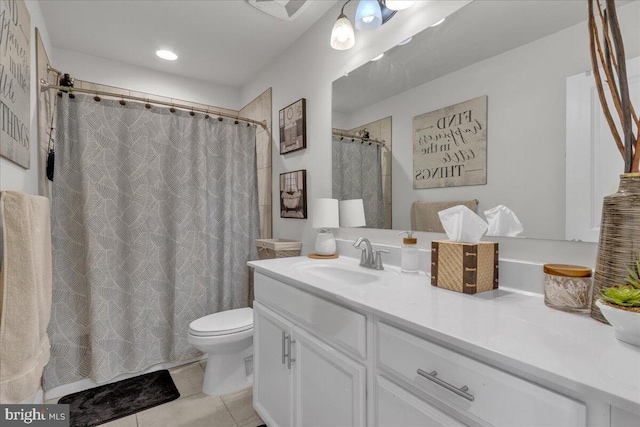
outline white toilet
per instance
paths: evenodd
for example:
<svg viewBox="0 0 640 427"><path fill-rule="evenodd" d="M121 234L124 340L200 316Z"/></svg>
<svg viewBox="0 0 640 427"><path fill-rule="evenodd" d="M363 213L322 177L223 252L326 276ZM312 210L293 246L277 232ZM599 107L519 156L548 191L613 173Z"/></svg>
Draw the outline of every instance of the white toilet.
<svg viewBox="0 0 640 427"><path fill-rule="evenodd" d="M253 325L253 308L242 308L215 313L203 317L191 322L189 329L188 342L207 355L207 364L204 377L203 393L210 395L220 395L243 389L252 386Z"/></svg>

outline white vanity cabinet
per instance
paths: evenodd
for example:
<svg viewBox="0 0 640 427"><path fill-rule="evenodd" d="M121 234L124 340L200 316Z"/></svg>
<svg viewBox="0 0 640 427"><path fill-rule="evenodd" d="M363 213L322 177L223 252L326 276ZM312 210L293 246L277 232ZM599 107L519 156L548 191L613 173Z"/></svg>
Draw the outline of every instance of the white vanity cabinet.
<svg viewBox="0 0 640 427"><path fill-rule="evenodd" d="M640 423L633 397L638 391L631 383L627 388L631 394L624 400L599 388L586 388L574 379L572 383L564 379L566 365L561 361L555 364L555 370L545 370L535 373L501 363L486 355L486 350L494 351L491 340L476 349L470 340L457 342L448 334L430 332L431 328L440 329L448 313L431 314L436 308L467 304L464 311L480 316L484 301L424 287L367 288L347 287L324 281L306 281L286 274L287 261L279 260L277 272L257 269L255 275L254 332L254 407L269 427L300 426L365 426L392 427L430 426L583 427L637 427ZM432 311L417 324L404 319L413 304L411 297L422 291L420 309L427 306ZM515 300L530 311L539 309L529 297L511 295L511 305ZM498 330L490 339L508 340L520 330L514 328L509 335ZM615 348L625 358L635 360L635 349ZM567 319L580 328L584 319L571 317ZM437 300L438 306L429 306L431 297ZM596 324L593 330L598 334L603 326ZM611 382L605 378L604 387L611 387ZM606 401L620 402L619 408ZM490 308L495 317L496 304ZM594 327L585 319L585 327ZM524 367L537 365L535 360Z"/></svg>
<svg viewBox="0 0 640 427"><path fill-rule="evenodd" d="M298 290L276 282L269 278L256 275L255 283L254 324L254 407L270 427L302 426L366 426L366 368L334 347L341 346L337 341L331 345L316 337L314 332L324 336L323 329L345 328L336 324L336 318L330 315L346 309L313 296L318 301L304 300L308 295L300 294ZM358 328L358 321L362 316L362 342L365 334L364 316L353 312L355 323L352 332ZM316 320L318 328L305 328L302 324ZM347 319L351 317L348 313L343 313ZM345 320L339 314L337 320Z"/></svg>

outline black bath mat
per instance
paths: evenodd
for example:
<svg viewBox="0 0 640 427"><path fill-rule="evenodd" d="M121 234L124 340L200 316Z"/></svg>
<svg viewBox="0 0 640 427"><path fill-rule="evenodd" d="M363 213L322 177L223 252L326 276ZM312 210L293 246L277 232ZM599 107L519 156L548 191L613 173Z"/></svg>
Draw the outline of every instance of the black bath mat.
<svg viewBox="0 0 640 427"><path fill-rule="evenodd" d="M180 395L167 369L154 372L123 380L65 396L59 400L58 404L70 404L70 427L90 427L98 425L133 414L137 412L157 406L179 398Z"/></svg>

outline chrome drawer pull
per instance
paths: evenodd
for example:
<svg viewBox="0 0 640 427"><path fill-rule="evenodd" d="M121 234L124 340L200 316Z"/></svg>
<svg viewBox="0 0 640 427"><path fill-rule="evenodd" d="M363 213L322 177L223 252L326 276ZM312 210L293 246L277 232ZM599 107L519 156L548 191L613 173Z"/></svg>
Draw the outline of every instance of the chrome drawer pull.
<svg viewBox="0 0 640 427"><path fill-rule="evenodd" d="M429 373L421 369L417 369L417 374L437 384L458 395L472 402L474 401L474 396L466 392L469 390L467 386L465 386L458 388L448 383L437 377L437 371L433 371Z"/></svg>
<svg viewBox="0 0 640 427"><path fill-rule="evenodd" d="M288 369L291 369L292 363L296 361L296 359L291 357L292 353L291 346L296 343L296 340L289 339L288 352Z"/></svg>
<svg viewBox="0 0 640 427"><path fill-rule="evenodd" d="M286 335L284 329L282 332L282 364L285 364L286 358L287 357L286 350Z"/></svg>

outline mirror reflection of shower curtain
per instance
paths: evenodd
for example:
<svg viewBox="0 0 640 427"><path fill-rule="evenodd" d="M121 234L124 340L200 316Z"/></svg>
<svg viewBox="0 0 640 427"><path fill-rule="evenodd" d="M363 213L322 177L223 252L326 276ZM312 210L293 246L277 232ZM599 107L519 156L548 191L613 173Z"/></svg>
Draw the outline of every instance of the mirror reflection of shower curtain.
<svg viewBox="0 0 640 427"><path fill-rule="evenodd" d="M366 227L373 228L385 228L385 212L383 198L381 156L381 146L377 144L362 143L357 140L353 141L334 136L332 142L332 197L339 200L358 199L363 199L365 213Z"/></svg>
<svg viewBox="0 0 640 427"><path fill-rule="evenodd" d="M260 235L255 144L255 127L228 121L208 120L200 113L192 117L185 111L170 113L167 108L156 107L146 110L144 104L104 99L96 103L91 96L76 94L73 101L65 93L57 102L56 177L53 184L52 215L53 267L53 308L48 332L52 343L51 360L45 372L46 389L88 377L95 382L105 382L121 374L139 372L158 363L187 361L201 354L187 342L189 323L206 314L248 306L249 272L246 262L257 257L254 241Z"/></svg>

